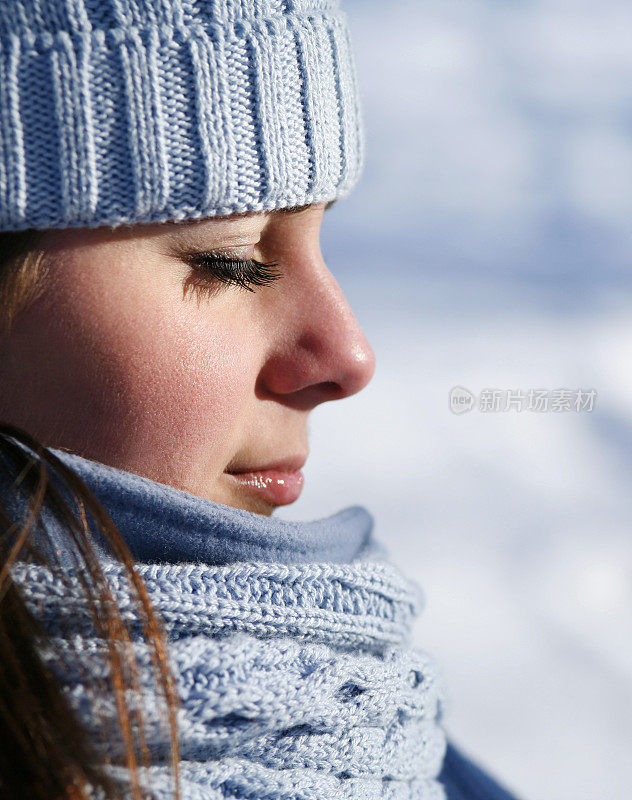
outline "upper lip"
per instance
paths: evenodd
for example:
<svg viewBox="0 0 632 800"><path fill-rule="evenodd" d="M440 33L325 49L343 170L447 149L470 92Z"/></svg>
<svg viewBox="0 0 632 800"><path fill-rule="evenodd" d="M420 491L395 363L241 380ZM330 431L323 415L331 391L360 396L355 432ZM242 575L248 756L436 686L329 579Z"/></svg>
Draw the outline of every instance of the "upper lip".
<svg viewBox="0 0 632 800"><path fill-rule="evenodd" d="M236 474L267 471L279 471L288 472L301 469L304 465L307 459L306 455L297 454L278 460L264 464L253 466L238 467L224 470L229 474Z"/></svg>

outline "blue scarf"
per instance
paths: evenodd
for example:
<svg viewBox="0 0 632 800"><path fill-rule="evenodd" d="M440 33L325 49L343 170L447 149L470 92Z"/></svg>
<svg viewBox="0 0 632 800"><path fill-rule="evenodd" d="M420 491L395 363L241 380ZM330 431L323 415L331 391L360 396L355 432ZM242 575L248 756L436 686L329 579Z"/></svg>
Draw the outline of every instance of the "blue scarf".
<svg viewBox="0 0 632 800"><path fill-rule="evenodd" d="M411 626L422 607L421 589L388 561L385 549L374 539L372 515L357 505L312 522L289 522L229 507L103 464L53 449L91 488L124 535L167 633L171 664L182 703L178 713L183 800L414 800L445 800L445 791L438 778L446 750L446 737L439 724L444 690L441 675L430 655L410 646ZM91 682L103 680L103 642L96 639L75 566L68 560L63 584L45 567L19 562L12 574L64 657L62 669L55 654L46 655L84 724L96 737L117 714L110 694L95 702ZM135 633L134 649L142 669L139 692L130 702L142 702L153 763L143 779L158 800L173 797L166 739L151 664L123 568L99 545L107 578L123 616ZM112 775L123 783L129 778L121 764L123 745L113 737L108 744ZM51 526L48 531L63 564L64 534Z"/></svg>

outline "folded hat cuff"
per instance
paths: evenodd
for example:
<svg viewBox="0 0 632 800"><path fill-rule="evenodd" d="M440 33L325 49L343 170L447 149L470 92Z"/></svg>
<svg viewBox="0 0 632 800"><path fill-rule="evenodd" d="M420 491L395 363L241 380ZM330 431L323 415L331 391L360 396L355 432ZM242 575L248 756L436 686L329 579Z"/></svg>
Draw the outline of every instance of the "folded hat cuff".
<svg viewBox="0 0 632 800"><path fill-rule="evenodd" d="M344 12L333 7L320 14L312 12L239 20L225 24L193 22L187 25L152 24L70 30L4 32L0 37L0 230L131 224L200 218L324 202L347 195L361 173L364 155L364 138L353 55Z"/></svg>

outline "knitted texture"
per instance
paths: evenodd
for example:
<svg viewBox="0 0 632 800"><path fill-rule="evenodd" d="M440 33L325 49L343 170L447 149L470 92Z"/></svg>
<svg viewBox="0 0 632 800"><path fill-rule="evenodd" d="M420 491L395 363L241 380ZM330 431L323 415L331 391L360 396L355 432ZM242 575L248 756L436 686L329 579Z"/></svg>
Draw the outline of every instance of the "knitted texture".
<svg viewBox="0 0 632 800"><path fill-rule="evenodd" d="M179 713L182 788L184 800L378 800L446 800L438 777L447 744L439 721L444 690L441 676L429 655L410 646L411 626L423 602L419 588L388 561L367 557L349 564L238 562L226 565L141 563L137 566L167 632L172 666L182 703ZM85 725L96 735L107 719L116 719L112 693L94 703L90 684L107 678L102 641L95 637L76 573L69 569L63 582L44 567L19 563L12 570L32 610L50 631L62 657L49 652L49 661ZM166 733L159 723L161 702L152 683L150 657L120 564L110 560L104 570L130 630L141 668L141 688L135 697L143 701L152 764L143 780L158 800L173 797ZM126 781L122 743L107 738L113 777Z"/></svg>
<svg viewBox="0 0 632 800"><path fill-rule="evenodd" d="M355 70L346 17L336 0L37 0L0 0L0 230L110 225L181 220L323 202L345 196L359 178L364 155L364 139Z"/></svg>

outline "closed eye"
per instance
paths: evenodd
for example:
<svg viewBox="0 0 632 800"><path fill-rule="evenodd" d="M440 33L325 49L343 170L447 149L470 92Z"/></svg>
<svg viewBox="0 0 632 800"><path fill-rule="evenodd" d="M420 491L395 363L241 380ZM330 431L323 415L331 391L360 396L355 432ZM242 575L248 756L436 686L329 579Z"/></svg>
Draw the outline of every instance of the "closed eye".
<svg viewBox="0 0 632 800"><path fill-rule="evenodd" d="M277 262L263 262L252 259L233 259L221 254L216 254L204 251L191 253L184 254L184 259L191 267L193 271L188 282L198 291L211 291L218 288L218 284L235 285L253 293L257 287L267 286L282 277L282 273L277 269Z"/></svg>

